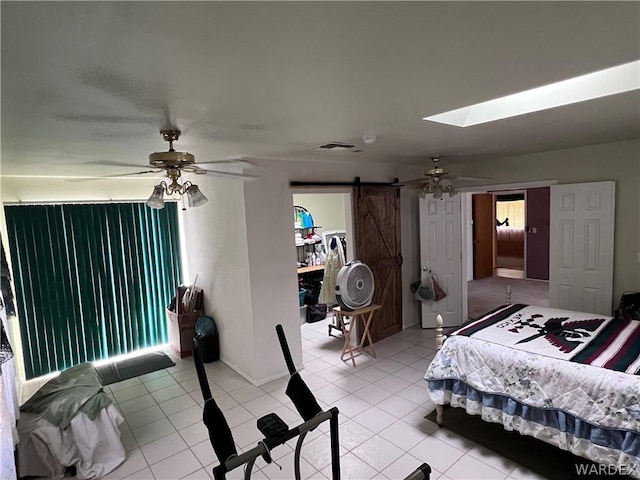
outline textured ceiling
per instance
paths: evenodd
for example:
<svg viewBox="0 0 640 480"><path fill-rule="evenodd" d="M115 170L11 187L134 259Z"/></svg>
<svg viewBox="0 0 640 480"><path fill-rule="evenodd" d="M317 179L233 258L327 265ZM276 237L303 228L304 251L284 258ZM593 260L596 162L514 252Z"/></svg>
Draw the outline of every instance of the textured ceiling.
<svg viewBox="0 0 640 480"><path fill-rule="evenodd" d="M148 153L167 149L158 132L161 127L174 126L184 130L176 149L194 152L198 161L245 157L334 161L428 163L429 155L440 154L452 164L640 137L640 97L638 91L467 128L424 122L422 117L640 59L640 4L636 2L96 2L4 2L0 2L2 26L2 175L107 175L133 171L106 163L146 165ZM328 142L354 143L360 152L317 152L310 148ZM370 146L362 141L364 131L374 130L379 138Z"/></svg>

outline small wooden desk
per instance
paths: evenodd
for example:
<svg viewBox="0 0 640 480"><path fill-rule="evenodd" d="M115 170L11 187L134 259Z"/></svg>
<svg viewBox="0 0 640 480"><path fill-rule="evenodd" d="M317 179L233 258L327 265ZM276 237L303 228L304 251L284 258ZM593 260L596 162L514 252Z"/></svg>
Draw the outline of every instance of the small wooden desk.
<svg viewBox="0 0 640 480"><path fill-rule="evenodd" d="M364 344L368 339L370 349L370 353L375 359L376 355L373 346L373 342L369 330L374 313L382 306L374 304L352 311L342 310L339 306L332 309L336 317L336 321L344 336L344 344L340 359L344 361L345 356L348 352L354 367L356 366L354 355L354 351L359 352L363 352ZM358 319L362 322L363 329L360 343L354 347L351 345L350 336L353 329L358 323ZM350 321L344 321L346 316L350 317Z"/></svg>

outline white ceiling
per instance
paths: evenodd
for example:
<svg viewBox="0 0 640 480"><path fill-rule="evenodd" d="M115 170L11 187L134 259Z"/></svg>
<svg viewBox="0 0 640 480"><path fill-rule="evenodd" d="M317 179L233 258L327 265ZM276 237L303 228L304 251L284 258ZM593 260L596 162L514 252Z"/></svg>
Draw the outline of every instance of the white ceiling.
<svg viewBox="0 0 640 480"><path fill-rule="evenodd" d="M133 169L99 165L105 161L146 166L148 153L167 149L157 131L170 124L184 130L176 149L193 152L199 162L244 156L337 161L428 163L429 155L440 154L452 164L640 137L640 98L638 91L467 128L424 122L422 117L640 59L640 2L69 2L2 2L1 6L2 36L2 175L48 175L115 174ZM362 152L315 152L309 148L329 142L353 142ZM361 137L365 130L375 130L379 139L369 146Z"/></svg>

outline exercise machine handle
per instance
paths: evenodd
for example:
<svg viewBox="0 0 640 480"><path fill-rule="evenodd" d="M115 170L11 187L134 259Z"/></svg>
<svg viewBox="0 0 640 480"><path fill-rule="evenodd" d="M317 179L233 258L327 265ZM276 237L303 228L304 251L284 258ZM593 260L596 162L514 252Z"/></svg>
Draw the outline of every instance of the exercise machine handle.
<svg viewBox="0 0 640 480"><path fill-rule="evenodd" d="M213 397L210 389L201 356L200 355L199 350L196 346L192 351L192 353L201 390L205 402Z"/></svg>
<svg viewBox="0 0 640 480"><path fill-rule="evenodd" d="M282 349L286 364L288 368L290 375L293 375L296 371L295 366L293 362L291 354L284 332L282 325L276 325L276 329L279 341Z"/></svg>
<svg viewBox="0 0 640 480"><path fill-rule="evenodd" d="M201 389L205 403L203 411L203 422L207 428L212 446L220 463L224 463L229 457L238 455L231 431L224 415L212 397L205 370L198 348L194 348L192 352Z"/></svg>

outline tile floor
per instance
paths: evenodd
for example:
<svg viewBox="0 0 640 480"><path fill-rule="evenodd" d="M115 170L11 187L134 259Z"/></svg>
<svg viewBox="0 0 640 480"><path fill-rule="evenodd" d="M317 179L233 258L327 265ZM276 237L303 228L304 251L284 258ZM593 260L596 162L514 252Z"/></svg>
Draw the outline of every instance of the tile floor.
<svg viewBox="0 0 640 480"><path fill-rule="evenodd" d="M434 354L434 331L410 328L375 344L376 358L363 354L357 357L357 366L339 360L343 339L326 334L328 320L301 326L305 368L301 373L322 407L337 406L340 412L341 473L343 479L402 479L424 461L433 468L432 479L515 479L540 478L503 458L453 433L443 430L423 417L435 407L429 401L423 375ZM202 420L202 398L192 359L177 359L174 367L111 385L106 388L127 420L122 426L122 440L129 455L125 462L104 479L209 479L217 462ZM239 451L251 449L262 436L256 427L256 418L274 411L291 426L303 423L285 393L286 377L258 387L252 385L220 361L205 365L213 396L227 418ZM322 479L331 477L328 423L308 435L302 450L301 471L303 478ZM283 469L259 459L254 467L252 479L293 479L294 440L273 450L273 457ZM243 478L242 469L237 469L226 476L231 479Z"/></svg>

